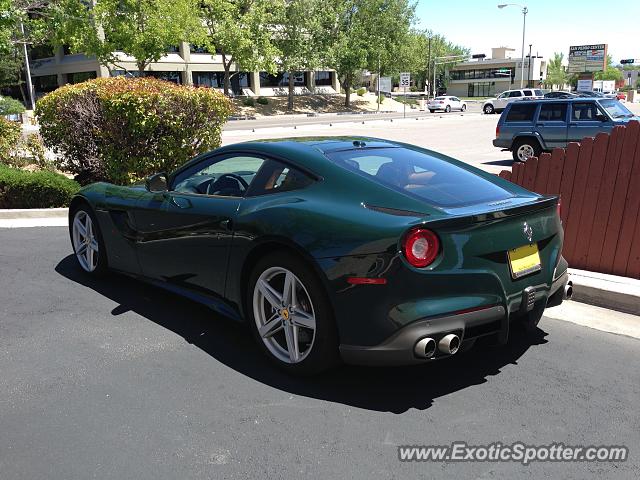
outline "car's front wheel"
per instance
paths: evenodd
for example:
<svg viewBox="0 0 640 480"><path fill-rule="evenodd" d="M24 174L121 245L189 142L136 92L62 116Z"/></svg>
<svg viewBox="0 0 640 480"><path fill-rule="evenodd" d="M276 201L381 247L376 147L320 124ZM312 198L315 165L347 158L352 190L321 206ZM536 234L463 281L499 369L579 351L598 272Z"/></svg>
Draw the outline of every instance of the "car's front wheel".
<svg viewBox="0 0 640 480"><path fill-rule="evenodd" d="M487 114L493 114L495 111L494 106L490 104L486 104L483 108L484 113Z"/></svg>
<svg viewBox="0 0 640 480"><path fill-rule="evenodd" d="M96 218L90 208L86 205L82 205L73 212L70 228L70 233L73 249L77 260L80 266L85 272L96 275L103 274L107 269L107 261L104 244Z"/></svg>
<svg viewBox="0 0 640 480"><path fill-rule="evenodd" d="M449 113L451 111L451 107L448 105L446 106L444 111L447 113Z"/></svg>
<svg viewBox="0 0 640 480"><path fill-rule="evenodd" d="M461 111L464 112L465 112L467 107L466 104L463 104L461 108Z"/></svg>
<svg viewBox="0 0 640 480"><path fill-rule="evenodd" d="M249 292L247 306L251 328L258 343L267 356L281 368L295 374L315 374L327 369L339 362L338 343L334 319L328 299L322 284L313 270L304 262L297 257L282 251L264 257L254 268L249 281Z"/></svg>

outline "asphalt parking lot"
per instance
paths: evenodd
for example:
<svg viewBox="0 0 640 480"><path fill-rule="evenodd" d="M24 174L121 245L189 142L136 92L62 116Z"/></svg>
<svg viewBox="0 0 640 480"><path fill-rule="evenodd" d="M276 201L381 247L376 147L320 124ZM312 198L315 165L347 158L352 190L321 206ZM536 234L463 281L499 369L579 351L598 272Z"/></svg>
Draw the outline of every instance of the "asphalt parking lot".
<svg viewBox="0 0 640 480"><path fill-rule="evenodd" d="M538 334L530 339L516 333L507 347L483 347L431 365L391 369L345 367L315 378L290 378L271 367L259 354L246 329L196 304L118 274L96 281L82 273L71 254L66 227L0 229L0 472L0 479L35 479L318 478L599 478L636 479L640 466L640 368L639 341L548 318L542 320ZM524 467L518 463L399 463L397 445L443 445L455 441L477 444L524 442L539 445L560 442L570 445L628 445L631 457L624 463L538 463Z"/></svg>

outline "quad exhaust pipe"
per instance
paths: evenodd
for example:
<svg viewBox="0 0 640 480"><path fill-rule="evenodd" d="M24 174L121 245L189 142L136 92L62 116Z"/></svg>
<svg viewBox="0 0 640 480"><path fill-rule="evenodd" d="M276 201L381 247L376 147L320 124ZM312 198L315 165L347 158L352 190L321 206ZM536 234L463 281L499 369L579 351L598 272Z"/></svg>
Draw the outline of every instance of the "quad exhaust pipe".
<svg viewBox="0 0 640 480"><path fill-rule="evenodd" d="M423 338L416 343L414 350L415 355L420 358L432 358L438 349L443 354L451 355L455 354L459 349L460 345L460 339L458 335L454 334L447 334L437 342L432 338Z"/></svg>
<svg viewBox="0 0 640 480"><path fill-rule="evenodd" d="M436 351L436 343L434 339L430 338L423 338L417 342L414 348L414 352L418 358L432 358Z"/></svg>
<svg viewBox="0 0 640 480"><path fill-rule="evenodd" d="M445 354L449 354L453 355L457 352L460 346L460 338L455 334L446 334L438 343L438 348L441 352Z"/></svg>

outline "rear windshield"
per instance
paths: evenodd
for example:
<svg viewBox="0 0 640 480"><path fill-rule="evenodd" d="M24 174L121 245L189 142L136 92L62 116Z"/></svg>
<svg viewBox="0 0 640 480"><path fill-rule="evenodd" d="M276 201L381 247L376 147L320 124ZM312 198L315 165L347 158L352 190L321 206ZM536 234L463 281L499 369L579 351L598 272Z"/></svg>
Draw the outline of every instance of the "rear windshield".
<svg viewBox="0 0 640 480"><path fill-rule="evenodd" d="M421 152L399 147L375 148L341 151L327 153L328 158L342 167L360 174L377 182L395 189L418 197L433 205L441 207L454 207L507 199L513 196L510 192L482 177L439 158Z"/></svg>
<svg viewBox="0 0 640 480"><path fill-rule="evenodd" d="M510 109L505 120L507 122L528 121L532 121L538 104L526 103L522 103L518 102L512 104Z"/></svg>

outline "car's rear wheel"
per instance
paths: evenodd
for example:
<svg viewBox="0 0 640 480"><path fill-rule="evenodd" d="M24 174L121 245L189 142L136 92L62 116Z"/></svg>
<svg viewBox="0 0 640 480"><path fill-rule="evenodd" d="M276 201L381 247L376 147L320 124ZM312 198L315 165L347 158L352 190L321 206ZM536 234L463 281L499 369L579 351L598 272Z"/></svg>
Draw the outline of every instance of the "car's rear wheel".
<svg viewBox="0 0 640 480"><path fill-rule="evenodd" d="M103 274L107 269L107 261L104 244L99 227L98 223L91 209L86 205L80 205L73 213L70 228L70 233L73 249L77 260L81 268L86 272L95 275Z"/></svg>
<svg viewBox="0 0 640 480"><path fill-rule="evenodd" d="M434 113L436 111L433 109L429 109L430 113Z"/></svg>
<svg viewBox="0 0 640 480"><path fill-rule="evenodd" d="M247 306L251 328L258 343L269 358L286 371L298 374L315 374L327 369L336 364L339 358L337 336L334 319L328 299L321 283L317 276L307 264L295 256L282 251L264 257L255 267L249 279L249 295Z"/></svg>
<svg viewBox="0 0 640 480"><path fill-rule="evenodd" d="M466 104L463 104L461 108L461 111L464 112L465 112L467 107Z"/></svg>
<svg viewBox="0 0 640 480"><path fill-rule="evenodd" d="M451 109L450 105L447 105L445 108L445 112L448 113L452 110Z"/></svg>
<svg viewBox="0 0 640 480"><path fill-rule="evenodd" d="M536 140L532 139L524 138L516 141L513 147L512 152L513 157L514 161L525 162L532 157L539 157L541 150L540 146Z"/></svg>
<svg viewBox="0 0 640 480"><path fill-rule="evenodd" d="M484 114L493 114L495 111L494 106L490 104L488 104L483 107Z"/></svg>

